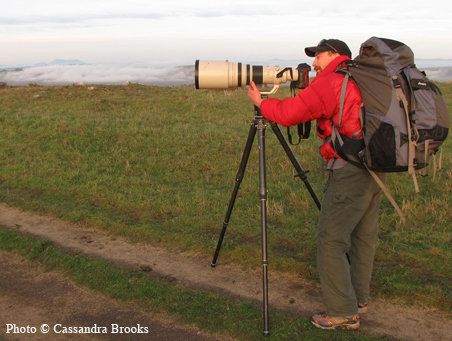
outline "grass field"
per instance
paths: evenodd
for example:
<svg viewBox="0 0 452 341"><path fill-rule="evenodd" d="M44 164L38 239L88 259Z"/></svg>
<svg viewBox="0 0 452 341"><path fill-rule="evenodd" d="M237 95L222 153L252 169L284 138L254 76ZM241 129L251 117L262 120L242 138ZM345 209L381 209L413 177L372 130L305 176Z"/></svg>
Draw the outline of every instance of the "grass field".
<svg viewBox="0 0 452 341"><path fill-rule="evenodd" d="M254 112L244 90L228 91L197 91L192 87L155 87L132 84L121 86L77 86L43 87L34 85L0 89L0 122L2 129L0 140L0 201L24 209L107 231L111 234L164 247L176 251L187 251L211 255L215 250ZM449 208L452 196L452 146L447 140L443 148L443 167L432 182L433 169L430 165L428 177L418 176L421 192L416 194L411 178L403 173L388 175L388 186L407 217L408 223L403 225L387 198L382 199L378 245L372 284L372 295L452 312L452 275L451 258L452 214ZM318 209L301 181L293 178L294 169L269 128L266 137L268 202L268 245L272 271L296 273L307 279L316 281L316 231ZM221 259L252 268L260 266L260 216L257 141L255 142L221 251ZM318 153L319 139L313 136L293 149L303 168L310 170L307 178L320 198L327 178L321 175ZM440 84L441 89L452 109L452 84ZM290 95L284 86L275 96L281 98Z"/></svg>

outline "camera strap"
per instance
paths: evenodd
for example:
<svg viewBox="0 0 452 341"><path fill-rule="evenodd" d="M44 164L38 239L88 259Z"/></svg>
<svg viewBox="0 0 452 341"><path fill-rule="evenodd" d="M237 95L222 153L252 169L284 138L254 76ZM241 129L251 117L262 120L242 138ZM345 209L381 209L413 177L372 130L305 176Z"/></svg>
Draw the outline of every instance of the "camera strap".
<svg viewBox="0 0 452 341"><path fill-rule="evenodd" d="M311 121L307 121L309 122L302 123L297 125L298 141L298 143L293 144L293 140L292 135L290 132L290 127L287 127L287 132L289 143L292 145L296 145L300 144L301 140L309 138L311 129Z"/></svg>
<svg viewBox="0 0 452 341"><path fill-rule="evenodd" d="M299 92L309 86L309 72L311 68L308 64L304 63L303 64L299 64L296 70L298 73L298 81L294 82L295 81L291 82L290 87L291 93L294 98L298 94L297 91ZM303 123L297 125L298 143L294 144L293 141L292 136L290 132L290 127L287 127L287 133L290 145L296 145L300 144L301 140L309 138L311 129L311 121L307 122Z"/></svg>

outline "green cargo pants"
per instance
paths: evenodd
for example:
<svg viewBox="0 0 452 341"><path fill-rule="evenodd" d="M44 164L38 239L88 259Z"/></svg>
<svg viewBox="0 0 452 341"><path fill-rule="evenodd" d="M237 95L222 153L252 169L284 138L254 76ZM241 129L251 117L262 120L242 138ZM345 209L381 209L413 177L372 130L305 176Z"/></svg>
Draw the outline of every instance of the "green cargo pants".
<svg viewBox="0 0 452 341"><path fill-rule="evenodd" d="M324 302L327 308L327 314L331 316L349 316L358 314L358 303L367 303L369 295L371 275L373 266L377 234L377 227L381 194L381 189L367 170L363 170L350 164L348 164L342 168L330 171L328 180L323 196L319 222L317 263ZM387 174L377 173L384 183ZM350 263L346 255L349 255Z"/></svg>

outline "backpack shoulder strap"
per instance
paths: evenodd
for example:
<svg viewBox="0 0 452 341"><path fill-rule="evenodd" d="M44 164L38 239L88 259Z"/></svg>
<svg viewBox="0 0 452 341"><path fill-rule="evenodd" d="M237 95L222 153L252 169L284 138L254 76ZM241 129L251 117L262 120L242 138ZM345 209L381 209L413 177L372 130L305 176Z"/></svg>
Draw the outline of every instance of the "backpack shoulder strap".
<svg viewBox="0 0 452 341"><path fill-rule="evenodd" d="M333 141L333 146L335 145L334 141L337 139L342 147L343 143L344 144L343 140L340 134L337 129L342 127L342 120L344 107L347 88L348 82L351 76L349 69L350 66L356 65L356 62L352 60L348 60L344 62L347 65L344 67L340 66L336 73L342 74L344 75L344 79L341 91L339 113L339 124L337 127L334 123L333 118L331 118L333 129L331 138ZM364 122L363 119L363 112L362 105L359 112L359 116L361 123L361 129L353 133L353 138L357 138L362 130Z"/></svg>

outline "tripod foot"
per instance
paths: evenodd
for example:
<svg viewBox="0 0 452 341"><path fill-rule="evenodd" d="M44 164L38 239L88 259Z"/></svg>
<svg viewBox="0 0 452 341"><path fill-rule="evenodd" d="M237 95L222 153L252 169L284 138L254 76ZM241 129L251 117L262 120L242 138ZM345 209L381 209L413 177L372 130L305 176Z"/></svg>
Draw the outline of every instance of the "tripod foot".
<svg viewBox="0 0 452 341"><path fill-rule="evenodd" d="M270 336L270 332L268 331L264 331L263 334L264 337L269 337Z"/></svg>
<svg viewBox="0 0 452 341"><path fill-rule="evenodd" d="M211 267L214 268L216 267L216 263L211 263Z"/></svg>

